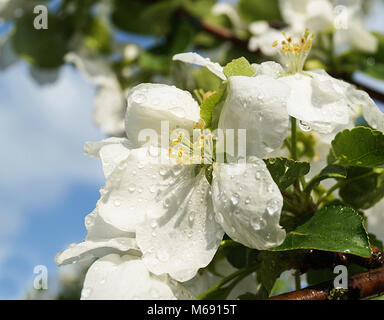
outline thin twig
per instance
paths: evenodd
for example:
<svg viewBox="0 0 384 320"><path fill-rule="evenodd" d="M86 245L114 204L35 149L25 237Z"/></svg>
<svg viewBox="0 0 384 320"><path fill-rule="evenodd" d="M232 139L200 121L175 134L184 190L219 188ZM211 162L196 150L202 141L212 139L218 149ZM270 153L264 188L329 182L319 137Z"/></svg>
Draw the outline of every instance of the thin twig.
<svg viewBox="0 0 384 320"><path fill-rule="evenodd" d="M348 291L340 298L348 300L353 300L362 299L374 296L377 296L384 293L384 267L382 267L370 270L370 271L353 275L348 279ZM333 282L331 280L330 282L326 282L303 289L284 294L269 298L266 300L325 300L332 299Z"/></svg>

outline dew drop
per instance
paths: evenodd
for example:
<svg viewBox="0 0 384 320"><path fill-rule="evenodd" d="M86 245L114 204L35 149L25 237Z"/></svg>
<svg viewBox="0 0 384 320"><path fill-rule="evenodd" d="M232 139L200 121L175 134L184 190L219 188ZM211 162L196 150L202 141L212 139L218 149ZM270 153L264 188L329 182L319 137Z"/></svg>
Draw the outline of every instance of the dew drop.
<svg viewBox="0 0 384 320"><path fill-rule="evenodd" d="M157 259L158 257L159 261L164 262L168 261L169 257L169 254L165 251L159 251L157 254Z"/></svg>
<svg viewBox="0 0 384 320"><path fill-rule="evenodd" d="M151 228L155 229L158 225L156 221L152 221L151 226Z"/></svg>
<svg viewBox="0 0 384 320"><path fill-rule="evenodd" d="M311 126L307 123L301 120L299 122L299 127L302 131L307 132L311 131L312 130Z"/></svg>
<svg viewBox="0 0 384 320"><path fill-rule="evenodd" d="M136 189L136 185L134 184L130 184L128 187L129 192L133 193Z"/></svg>
<svg viewBox="0 0 384 320"><path fill-rule="evenodd" d="M279 211L280 204L278 200L274 199L270 200L269 200L267 204L267 208L266 209L269 215L273 215Z"/></svg>
<svg viewBox="0 0 384 320"><path fill-rule="evenodd" d="M117 199L115 199L113 203L115 207L119 207L121 204L121 200Z"/></svg>
<svg viewBox="0 0 384 320"><path fill-rule="evenodd" d="M250 222L253 229L257 231L263 229L265 227L266 223L264 219L257 217L252 217Z"/></svg>
<svg viewBox="0 0 384 320"><path fill-rule="evenodd" d="M165 200L164 198L163 204L164 208L169 208L170 202L170 201L167 197Z"/></svg>
<svg viewBox="0 0 384 320"><path fill-rule="evenodd" d="M88 215L88 216L85 217L85 224L86 228L88 228L94 225L94 218Z"/></svg>
<svg viewBox="0 0 384 320"><path fill-rule="evenodd" d="M216 215L216 219L219 224L220 222L220 224L224 222L224 220L223 216L219 211Z"/></svg>
<svg viewBox="0 0 384 320"><path fill-rule="evenodd" d="M239 202L240 201L240 197L239 194L235 193L233 195L232 193L231 200L231 202L234 203L232 204L236 206Z"/></svg>
<svg viewBox="0 0 384 320"><path fill-rule="evenodd" d="M140 93L135 93L132 98L132 100L136 103L140 104L146 101L146 98L144 94Z"/></svg>

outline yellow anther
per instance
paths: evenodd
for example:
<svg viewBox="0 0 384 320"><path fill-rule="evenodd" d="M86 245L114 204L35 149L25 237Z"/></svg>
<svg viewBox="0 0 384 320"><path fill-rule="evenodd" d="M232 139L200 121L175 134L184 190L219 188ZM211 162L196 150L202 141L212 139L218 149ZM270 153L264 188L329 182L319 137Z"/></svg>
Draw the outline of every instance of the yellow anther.
<svg viewBox="0 0 384 320"><path fill-rule="evenodd" d="M308 55L313 43L314 35L309 33L307 28L305 32L301 37L296 38L291 36L287 36L283 30L282 33L285 39L281 43L280 51L278 51L282 57L283 61L286 66L287 73L292 74L303 71L303 67L306 59ZM278 42L274 41L272 45L274 47L278 47Z"/></svg>

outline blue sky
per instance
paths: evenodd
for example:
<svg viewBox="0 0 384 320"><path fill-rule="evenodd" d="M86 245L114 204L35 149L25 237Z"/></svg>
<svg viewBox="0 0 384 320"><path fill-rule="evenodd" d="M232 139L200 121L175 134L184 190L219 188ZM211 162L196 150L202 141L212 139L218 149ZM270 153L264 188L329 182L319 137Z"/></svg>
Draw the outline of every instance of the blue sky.
<svg viewBox="0 0 384 320"><path fill-rule="evenodd" d="M54 85L40 87L30 77L25 63L20 62L0 73L0 144L1 148L0 171L0 299L19 298L32 283L34 266L41 264L46 265L51 276L55 274L57 269L53 260L56 252L63 249L71 242L81 241L85 237L84 216L92 211L99 196L98 190L103 183L103 178L99 161L83 155L83 145L86 140L101 140L104 136L92 123L92 113L95 88L80 76L74 68L67 66L61 69L59 79Z"/></svg>

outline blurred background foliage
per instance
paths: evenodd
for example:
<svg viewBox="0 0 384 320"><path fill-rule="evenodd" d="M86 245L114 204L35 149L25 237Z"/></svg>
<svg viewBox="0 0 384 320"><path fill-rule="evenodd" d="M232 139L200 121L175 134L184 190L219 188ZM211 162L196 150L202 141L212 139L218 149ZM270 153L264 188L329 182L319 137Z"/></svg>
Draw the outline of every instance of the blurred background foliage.
<svg viewBox="0 0 384 320"><path fill-rule="evenodd" d="M172 56L177 53L189 51L197 51L224 65L233 59L243 56L254 63L272 59L258 50L252 52L248 47L248 42L252 35L249 29L250 24L256 21L267 21L271 27L280 29L286 26L279 8L278 0L248 0L230 1L237 13L239 20L229 14L221 14L212 9L218 2L214 0L12 0L0 0L0 18L4 32L0 41L0 71L5 69L20 59L27 61L30 66L30 73L37 83L44 85L52 83L57 79L59 67L67 63L73 63L81 72L98 86L100 99L95 100L102 106L95 106L95 121L107 135L123 135L124 129L115 122L122 121L125 106L124 97L126 90L137 84L144 82L158 82L172 84L190 91L200 88L206 91L217 88L220 80L204 68L197 69L180 63L172 62ZM307 67L323 67L332 74L350 80L357 70L379 79L384 79L384 35L377 32L373 33L378 42L378 51L369 53L357 49L345 51L337 56L331 51L332 47L323 45L332 38L332 29L322 35L314 45L313 55L308 61ZM79 299L82 282L87 266L83 266L78 270L69 272L70 276L64 276L51 281L56 282L53 292L38 292L31 290L26 297L30 299ZM38 30L32 27L36 16L32 9L39 4L45 4L49 9L48 30ZM366 0L362 8L362 12L369 13L374 0ZM108 108L113 111L113 118L110 123L103 122L108 115ZM287 289L287 285L280 283L280 287ZM118 104L113 110L111 103ZM118 98L111 102L111 96Z"/></svg>

